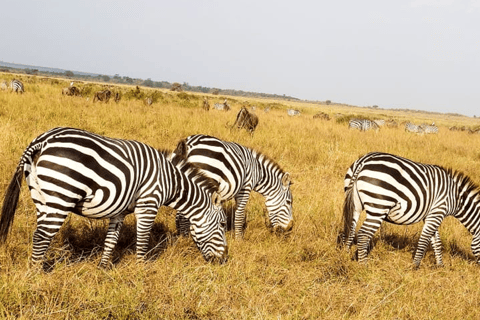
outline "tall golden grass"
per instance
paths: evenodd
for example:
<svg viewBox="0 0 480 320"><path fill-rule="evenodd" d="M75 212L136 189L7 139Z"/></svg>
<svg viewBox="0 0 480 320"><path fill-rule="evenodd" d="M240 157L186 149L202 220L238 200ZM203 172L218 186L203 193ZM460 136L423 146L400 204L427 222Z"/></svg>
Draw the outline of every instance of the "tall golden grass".
<svg viewBox="0 0 480 320"><path fill-rule="evenodd" d="M248 132L228 129L246 99L228 96L232 111L202 111L203 95L157 91L157 102L146 107L141 100L123 100L118 103L94 103L83 98L61 96L61 88L69 85L68 81L23 77L26 92L22 95L0 91L0 196L1 200L23 150L34 137L55 126L72 126L113 137L139 140L158 148L174 149L179 140L191 134L204 133L257 149L277 161L293 177L294 215L296 224L291 235L285 238L274 236L265 228L263 197L253 193L247 207L247 227L244 240L236 240L228 233L229 261L222 265L206 264L191 240L175 237L174 211L164 208L160 210L152 234L150 260L144 264L136 264L134 252L135 233L133 216L127 219L114 255L114 267L109 270L97 269L107 224L72 215L55 238L48 253L51 269L41 273L28 264L32 248L32 235L36 225L35 210L27 189L23 188L13 227L6 244L0 248L0 317L30 319L284 319L474 319L480 317L480 271L470 250L471 235L454 218L447 218L440 229L446 267L437 269L430 249L419 270L412 269L412 256L422 225L404 226L386 225L375 235L367 265L360 265L352 259L354 253L337 247L337 238L340 231L343 199L343 179L347 169L360 155L372 151L390 152L421 162L436 164L462 171L480 184L480 136L448 131L448 126L477 126L479 121L471 118L296 102L248 99L250 104L255 104L260 122L253 138ZM420 123L434 121L441 127L438 135L415 135L404 132L403 128L392 129L382 128L378 133L349 131L345 123L312 119L319 110L333 117L337 113ZM299 117L287 117L286 108L295 108L303 111ZM210 96L210 101L221 102L224 97ZM265 106L272 106L269 114L262 111ZM125 93L133 88L118 87ZM154 92L142 87L146 94ZM12 76L1 74L6 79Z"/></svg>

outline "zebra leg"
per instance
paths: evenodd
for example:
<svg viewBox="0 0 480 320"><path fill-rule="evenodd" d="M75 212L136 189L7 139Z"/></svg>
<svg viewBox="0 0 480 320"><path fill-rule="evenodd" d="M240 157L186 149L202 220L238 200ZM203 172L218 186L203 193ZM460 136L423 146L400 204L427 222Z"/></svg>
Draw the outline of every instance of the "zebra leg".
<svg viewBox="0 0 480 320"><path fill-rule="evenodd" d="M376 231L377 231L386 217L386 213L379 214L377 213L373 213L367 209L366 212L367 214L366 219L362 225L358 233L357 248L358 255L358 259L359 263L365 263L367 258L368 248L371 240Z"/></svg>
<svg viewBox="0 0 480 320"><path fill-rule="evenodd" d="M437 265L442 267L444 266L442 254L442 245L439 234L438 230L437 230L434 235L431 239Z"/></svg>
<svg viewBox="0 0 480 320"><path fill-rule="evenodd" d="M435 233L438 233L438 228L443 220L445 215L441 213L432 214L428 215L425 221L417 246L416 252L414 258L414 267L418 268L424 256L429 244L431 239L435 236Z"/></svg>
<svg viewBox="0 0 480 320"><path fill-rule="evenodd" d="M153 224L157 214L157 211L151 210L145 210L147 211L135 212L137 219L137 239L136 248L137 262L143 262L147 252L150 234Z"/></svg>
<svg viewBox="0 0 480 320"><path fill-rule="evenodd" d="M480 266L480 233L476 233L478 234L475 234L472 240L471 247L473 253L475 257L477 264L479 264Z"/></svg>
<svg viewBox="0 0 480 320"><path fill-rule="evenodd" d="M108 228L101 260L98 267L104 268L108 266L107 265L110 261L111 256L112 252L118 241L119 234L125 217L124 215L121 215L110 218Z"/></svg>
<svg viewBox="0 0 480 320"><path fill-rule="evenodd" d="M248 202L251 190L249 189L241 189L235 197L236 205L234 222L235 238L242 239L243 237L243 232L246 226L246 215L245 210L247 202Z"/></svg>
<svg viewBox="0 0 480 320"><path fill-rule="evenodd" d="M188 237L190 228L190 223L188 219L184 216L178 213L177 212L175 219L176 226L178 235L184 236Z"/></svg>
<svg viewBox="0 0 480 320"><path fill-rule="evenodd" d="M50 244L52 239L57 233L67 217L69 213L61 212L54 212L42 213L37 207L37 226L35 232L34 230L33 239L32 262L37 265L43 264L45 254Z"/></svg>

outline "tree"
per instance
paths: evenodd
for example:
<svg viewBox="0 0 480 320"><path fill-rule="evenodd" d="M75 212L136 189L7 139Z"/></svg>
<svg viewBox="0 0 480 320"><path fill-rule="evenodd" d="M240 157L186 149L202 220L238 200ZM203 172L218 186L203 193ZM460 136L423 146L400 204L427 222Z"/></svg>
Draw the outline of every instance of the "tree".
<svg viewBox="0 0 480 320"><path fill-rule="evenodd" d="M73 77L74 75L75 74L71 71L67 70L66 72L65 70L65 76L69 77Z"/></svg>
<svg viewBox="0 0 480 320"><path fill-rule="evenodd" d="M103 81L108 82L110 81L110 77L107 75L103 75L102 77Z"/></svg>
<svg viewBox="0 0 480 320"><path fill-rule="evenodd" d="M145 86L150 87L154 87L154 83L149 77L148 79L144 81L142 85Z"/></svg>

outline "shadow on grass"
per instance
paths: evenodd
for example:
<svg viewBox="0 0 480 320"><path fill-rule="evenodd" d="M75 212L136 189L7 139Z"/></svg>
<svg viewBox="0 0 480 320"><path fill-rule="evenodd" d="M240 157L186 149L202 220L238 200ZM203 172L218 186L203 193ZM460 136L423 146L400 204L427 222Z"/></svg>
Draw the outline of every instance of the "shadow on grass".
<svg viewBox="0 0 480 320"><path fill-rule="evenodd" d="M108 227L108 220L92 220L74 224L67 222L62 227L59 233L55 238L47 252L46 262L44 263L43 268L46 272L52 271L55 265L67 259L69 263L76 263L86 261L93 261L100 258L103 251ZM149 243L146 260L155 260L173 243L174 237L172 232L168 230L163 223L155 222L150 233ZM111 261L112 265L116 265L126 254L135 254L136 250L136 225L134 221L132 222L124 223L121 229L118 241L112 253Z"/></svg>

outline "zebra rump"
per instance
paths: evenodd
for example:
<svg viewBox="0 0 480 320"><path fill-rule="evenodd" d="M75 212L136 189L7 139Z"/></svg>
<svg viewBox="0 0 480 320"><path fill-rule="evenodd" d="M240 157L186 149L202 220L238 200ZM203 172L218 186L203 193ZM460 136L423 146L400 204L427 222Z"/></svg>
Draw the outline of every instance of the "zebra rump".
<svg viewBox="0 0 480 320"><path fill-rule="evenodd" d="M391 154L379 152L372 152L361 157L350 166L345 177L344 184L345 198L343 212L344 243L349 249L353 242L358 221L362 211L366 210L366 218L358 232L357 243L358 261L362 263L366 261L369 244L374 234L378 229L383 221L401 225L407 225L424 221L425 223L418 242L413 262L418 267L431 241L437 264L443 266L442 249L438 228L446 216L452 216L456 218L474 235L471 248L478 262L480 258L480 190L469 178L460 172L438 166L419 163Z"/></svg>
<svg viewBox="0 0 480 320"><path fill-rule="evenodd" d="M227 247L225 239L226 216L221 205L221 198L217 192L218 184L200 173L198 169L183 161L172 162L167 159L167 154L137 141L109 138L74 128L55 128L37 137L25 150L5 194L0 220L0 244L5 242L13 221L24 174L37 212L37 227L33 236L32 260L36 263L42 263L46 252L53 237L59 230L70 212L89 218L100 219L109 218L109 224L100 266L105 267L117 242L120 230L126 215L134 213L136 217L137 237L136 242L137 260L143 261L147 251L150 231L160 206L165 205L172 207L191 223L190 232L195 243L207 261L226 261Z"/></svg>
<svg viewBox="0 0 480 320"><path fill-rule="evenodd" d="M23 93L24 91L24 87L23 83L19 80L15 79L13 79L10 84L10 88L11 88L13 92L19 93Z"/></svg>

